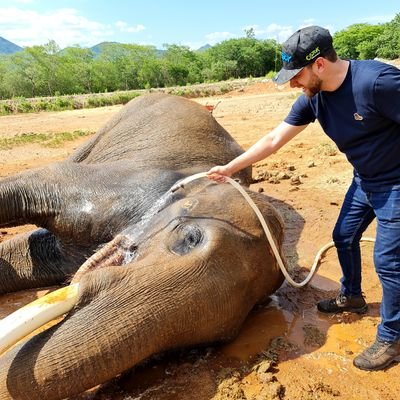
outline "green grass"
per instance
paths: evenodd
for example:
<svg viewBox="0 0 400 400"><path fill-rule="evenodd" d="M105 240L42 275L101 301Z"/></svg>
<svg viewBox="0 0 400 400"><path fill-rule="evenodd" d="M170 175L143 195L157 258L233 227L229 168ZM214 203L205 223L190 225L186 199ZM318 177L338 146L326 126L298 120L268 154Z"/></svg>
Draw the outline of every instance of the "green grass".
<svg viewBox="0 0 400 400"><path fill-rule="evenodd" d="M159 92L191 98L207 97L209 96L220 95L258 81L258 77L241 80L233 80L174 87L170 87L146 90L142 89L134 91L125 91L110 93L102 93L86 95L65 95L50 97L40 97L28 99L22 97L18 97L6 100L0 100L0 116L5 115L21 113L27 113L47 111L59 111L101 107L128 103L132 99L144 93Z"/></svg>
<svg viewBox="0 0 400 400"><path fill-rule="evenodd" d="M92 132L87 132L79 130L71 132L51 133L29 133L23 134L8 138L0 138L0 150L7 150L12 148L29 144L38 144L44 147L49 147L54 148L61 147L65 142L72 141L80 137L87 136L92 134Z"/></svg>
<svg viewBox="0 0 400 400"><path fill-rule="evenodd" d="M125 93L115 93L111 95L105 95L75 96L60 96L49 98L39 98L33 99L17 98L10 100L4 100L0 102L0 115L6 115L20 113L25 113L45 111L60 111L78 109L100 107L121 104L125 104L141 94L134 92L127 92Z"/></svg>

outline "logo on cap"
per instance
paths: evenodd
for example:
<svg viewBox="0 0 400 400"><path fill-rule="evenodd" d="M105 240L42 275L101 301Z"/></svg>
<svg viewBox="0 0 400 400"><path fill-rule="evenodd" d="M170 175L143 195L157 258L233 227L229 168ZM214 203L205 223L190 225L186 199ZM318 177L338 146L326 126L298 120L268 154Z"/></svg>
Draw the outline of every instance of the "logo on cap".
<svg viewBox="0 0 400 400"><path fill-rule="evenodd" d="M316 56L320 54L321 52L319 47L317 47L309 53L305 58L307 58L305 59L309 61L311 60Z"/></svg>
<svg viewBox="0 0 400 400"><path fill-rule="evenodd" d="M281 55L282 61L286 62L290 62L290 61L292 58L292 56L287 54L283 52L282 53L282 57Z"/></svg>

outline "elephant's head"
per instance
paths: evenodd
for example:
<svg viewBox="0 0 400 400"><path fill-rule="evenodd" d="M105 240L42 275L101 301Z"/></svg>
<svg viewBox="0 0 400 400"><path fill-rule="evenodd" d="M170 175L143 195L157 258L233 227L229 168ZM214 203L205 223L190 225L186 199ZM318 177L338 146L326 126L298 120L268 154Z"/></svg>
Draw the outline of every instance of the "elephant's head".
<svg viewBox="0 0 400 400"><path fill-rule="evenodd" d="M84 264L74 279L79 283L79 296L77 304L60 323L15 347L2 356L0 370L0 399L61 399L76 394L108 380L152 355L174 348L231 339L235 335L249 312L255 304L278 288L283 279L257 217L239 193L228 184L218 185L203 179L191 183L173 193L166 195L158 208L136 225L126 229ZM252 197L265 217L279 248L282 242L283 232L281 220L264 195L252 193Z"/></svg>
<svg viewBox="0 0 400 400"><path fill-rule="evenodd" d="M64 399L106 381L154 354L173 348L226 340L234 336L253 306L280 286L283 279L258 219L240 194L229 185L218 185L203 179L191 183L159 200L177 180L192 174L205 171L213 165L225 163L242 153L242 149L205 108L186 99L160 94L140 97L127 105L86 144L80 148L66 161L0 181L0 226L33 223L42 228L0 243L0 293L64 283L72 277L79 287L77 303L62 321L30 339L18 344L0 357L0 399ZM283 233L281 221L265 195L251 193L264 215L280 248ZM245 185L251 181L251 170L247 169L237 175Z"/></svg>

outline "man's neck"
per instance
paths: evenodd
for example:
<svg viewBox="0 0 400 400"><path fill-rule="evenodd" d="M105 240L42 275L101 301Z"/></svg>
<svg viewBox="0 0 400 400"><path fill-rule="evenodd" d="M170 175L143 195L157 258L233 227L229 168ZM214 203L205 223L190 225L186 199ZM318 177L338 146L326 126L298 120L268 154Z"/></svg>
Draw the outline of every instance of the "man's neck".
<svg viewBox="0 0 400 400"><path fill-rule="evenodd" d="M322 90L331 92L337 90L341 86L345 79L349 68L350 62L346 60L339 59L335 62L329 64L329 68L326 76L323 80Z"/></svg>

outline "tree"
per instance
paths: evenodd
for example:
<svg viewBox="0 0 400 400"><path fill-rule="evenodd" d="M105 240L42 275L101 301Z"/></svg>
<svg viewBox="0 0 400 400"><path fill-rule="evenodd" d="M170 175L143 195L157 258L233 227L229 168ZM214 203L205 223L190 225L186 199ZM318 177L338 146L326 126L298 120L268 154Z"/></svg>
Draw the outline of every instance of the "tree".
<svg viewBox="0 0 400 400"><path fill-rule="evenodd" d="M72 94L91 93L93 89L93 65L94 55L93 51L87 48L82 48L78 46L74 47L70 47L63 50L60 55L59 84L61 94Z"/></svg>
<svg viewBox="0 0 400 400"><path fill-rule="evenodd" d="M156 57L154 57L145 59L139 72L138 76L139 86L147 89L152 88L165 87L165 81L164 77L162 61Z"/></svg>
<svg viewBox="0 0 400 400"><path fill-rule="evenodd" d="M377 49L376 37L382 34L384 27L383 25L372 25L364 23L352 25L345 29L335 33L333 37L333 44L338 54L341 58L360 59L370 59L376 57Z"/></svg>
<svg viewBox="0 0 400 400"><path fill-rule="evenodd" d="M229 65L231 67L225 69L227 74L221 79L237 78L252 76L264 76L266 73L279 67L276 62L279 50L278 45L275 40L258 40L254 38L245 37L247 38L231 39L222 42L207 50L208 60L208 71L219 71L213 79L220 79L222 70L221 67ZM235 69L231 68L235 65Z"/></svg>
<svg viewBox="0 0 400 400"><path fill-rule="evenodd" d="M163 45L166 49L162 57L162 61L164 66L165 80L166 85L185 85L188 83L198 82L201 77L201 67L202 65L200 57L186 46L181 46L173 44L172 45L167 44Z"/></svg>
<svg viewBox="0 0 400 400"><path fill-rule="evenodd" d="M55 92L59 89L58 81L59 57L60 48L58 46L52 39L46 45L27 47L25 50L31 57L33 61L32 66L36 71L40 78L40 85L43 89L45 91L40 94L45 95L54 96Z"/></svg>
<svg viewBox="0 0 400 400"><path fill-rule="evenodd" d="M156 52L154 46L145 46L130 44L107 43L102 46L100 55L94 61L94 79L96 88L100 91L128 90L132 89L143 88L143 83L140 77L140 72L143 66L147 61L156 59Z"/></svg>
<svg viewBox="0 0 400 400"><path fill-rule="evenodd" d="M382 58L393 59L400 57L400 13L395 16L393 20L383 26L383 32L376 38L375 43L377 47L377 56Z"/></svg>
<svg viewBox="0 0 400 400"><path fill-rule="evenodd" d="M31 54L25 50L9 55L5 65L5 72L3 78L3 90L8 93L7 97L10 98L19 96L24 97L33 97L41 95L45 90L40 70Z"/></svg>
<svg viewBox="0 0 400 400"><path fill-rule="evenodd" d="M246 37L247 38L251 39L255 39L255 32L253 27L251 27L249 28L244 30Z"/></svg>
<svg viewBox="0 0 400 400"><path fill-rule="evenodd" d="M333 36L333 44L340 58L362 59L373 58L376 58L377 46L375 40L383 31L384 27L381 25L359 24L354 24L345 29L335 33Z"/></svg>
<svg viewBox="0 0 400 400"><path fill-rule="evenodd" d="M400 14L398 14L389 23L377 25L363 24L354 24L339 32L335 33L334 38L334 46L339 56L343 58L362 59L371 59L377 57L392 59L396 58L400 56Z"/></svg>

